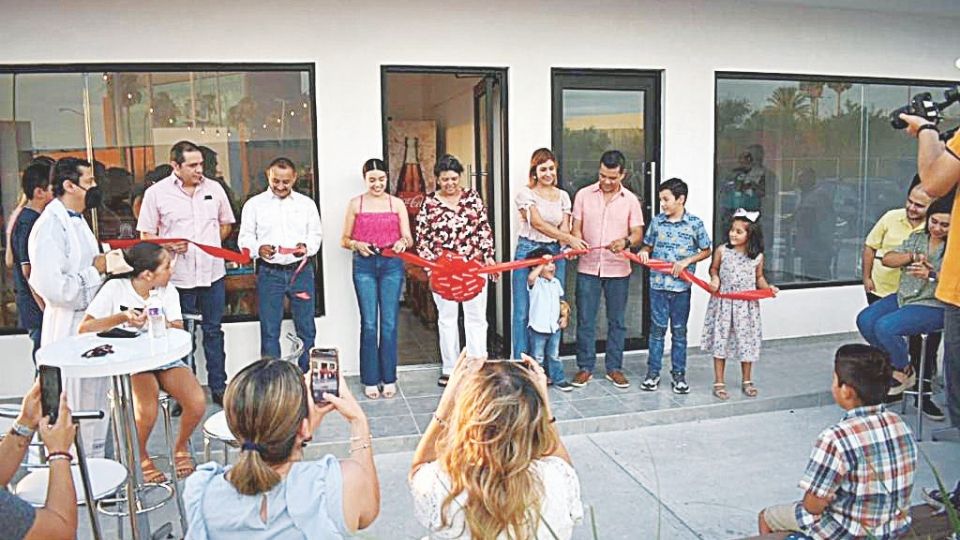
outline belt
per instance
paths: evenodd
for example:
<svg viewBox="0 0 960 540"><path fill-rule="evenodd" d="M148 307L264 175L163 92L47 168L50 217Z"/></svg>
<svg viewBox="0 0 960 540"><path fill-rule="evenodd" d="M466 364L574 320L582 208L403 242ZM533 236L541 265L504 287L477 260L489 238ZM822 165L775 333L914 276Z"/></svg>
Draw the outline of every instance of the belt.
<svg viewBox="0 0 960 540"><path fill-rule="evenodd" d="M258 265L267 267L275 270L290 271L294 271L300 266L301 262L299 261L288 264L278 264L272 263L258 258Z"/></svg>

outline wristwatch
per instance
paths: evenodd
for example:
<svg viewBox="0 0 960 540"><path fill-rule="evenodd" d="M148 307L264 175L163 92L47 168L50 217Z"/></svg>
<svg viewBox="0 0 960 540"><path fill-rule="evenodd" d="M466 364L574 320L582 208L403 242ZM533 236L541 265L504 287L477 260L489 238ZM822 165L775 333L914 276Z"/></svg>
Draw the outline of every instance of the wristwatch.
<svg viewBox="0 0 960 540"><path fill-rule="evenodd" d="M625 241L625 245L624 249L629 249L632 247L632 243L629 237L629 236L625 237L622 239Z"/></svg>
<svg viewBox="0 0 960 540"><path fill-rule="evenodd" d="M36 431L24 425L19 423L18 421L14 421L11 427L10 432L11 435L16 435L27 439L31 439Z"/></svg>

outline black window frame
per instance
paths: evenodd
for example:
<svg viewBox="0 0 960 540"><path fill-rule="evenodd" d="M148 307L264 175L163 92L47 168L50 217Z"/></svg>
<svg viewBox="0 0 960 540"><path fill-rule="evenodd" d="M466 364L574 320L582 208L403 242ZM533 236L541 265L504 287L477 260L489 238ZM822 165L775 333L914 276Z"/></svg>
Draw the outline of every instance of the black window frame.
<svg viewBox="0 0 960 540"><path fill-rule="evenodd" d="M721 80L776 82L780 81L792 83L807 82L845 82L853 84L881 84L905 86L945 86L957 85L956 81L929 79L917 79L886 77L811 74L778 72L714 71L713 118L713 136L714 140L712 168L714 169L713 178L713 217L710 229L716 241L717 229L717 218L719 211L719 197L717 167L719 156L719 140L717 129L719 124L718 109L719 84ZM777 284L781 290L794 290L861 285L861 280L852 279L848 280L818 281Z"/></svg>
<svg viewBox="0 0 960 540"><path fill-rule="evenodd" d="M48 63L26 64L0 64L0 75L49 74L77 74L101 72L117 73L132 72L229 72L233 71L256 72L306 72L308 76L311 105L311 135L313 139L312 149L315 175L312 198L317 205L322 221L322 209L319 197L320 190L317 95L316 72L316 64L303 62L278 63L262 62L193 62L175 63L171 62L111 63ZM326 310L322 248L315 257L315 280L316 286L314 318L326 316ZM259 314L257 315L224 315L223 323L260 322ZM26 330L16 327L0 327L0 336L21 334L25 334ZM240 216L235 216L239 222Z"/></svg>

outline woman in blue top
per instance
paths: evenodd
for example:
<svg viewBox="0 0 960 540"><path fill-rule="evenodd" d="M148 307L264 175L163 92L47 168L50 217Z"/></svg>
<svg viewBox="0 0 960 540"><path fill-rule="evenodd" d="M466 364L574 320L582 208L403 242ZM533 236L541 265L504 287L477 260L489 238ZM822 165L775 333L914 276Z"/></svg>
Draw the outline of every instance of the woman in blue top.
<svg viewBox="0 0 960 540"><path fill-rule="evenodd" d="M189 522L186 539L340 539L370 525L379 513L379 485L373 459L368 422L362 410L341 379L339 397L324 393L327 406L315 405L304 378L296 365L279 360L266 359L255 362L238 373L227 387L224 402L228 425L242 447L238 463L226 469L213 462L202 465L186 482L184 496ZM303 443L309 440L325 415L335 409L347 420L351 428L350 458L339 461L331 454L316 461L303 461Z"/></svg>

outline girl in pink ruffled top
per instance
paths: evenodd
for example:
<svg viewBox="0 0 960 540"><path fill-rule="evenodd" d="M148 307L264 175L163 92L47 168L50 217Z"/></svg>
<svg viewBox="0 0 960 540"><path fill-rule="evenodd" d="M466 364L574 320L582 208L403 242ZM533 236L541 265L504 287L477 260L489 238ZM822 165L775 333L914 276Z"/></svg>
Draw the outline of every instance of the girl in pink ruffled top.
<svg viewBox="0 0 960 540"><path fill-rule="evenodd" d="M407 211L402 200L387 191L388 174L384 162L379 159L369 159L362 168L367 192L350 200L346 213L341 245L353 252L353 279L361 317L360 369L365 395L371 399L394 397L396 393L397 339L397 321L405 268L401 259L382 256L381 250L389 248L401 253L413 244Z"/></svg>

